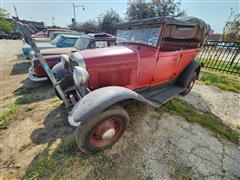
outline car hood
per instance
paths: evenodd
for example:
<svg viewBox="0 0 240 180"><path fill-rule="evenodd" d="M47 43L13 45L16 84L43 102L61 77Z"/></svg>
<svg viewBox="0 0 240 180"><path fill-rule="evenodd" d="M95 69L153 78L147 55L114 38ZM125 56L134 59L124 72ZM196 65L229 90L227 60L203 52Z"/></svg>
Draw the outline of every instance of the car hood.
<svg viewBox="0 0 240 180"><path fill-rule="evenodd" d="M50 48L55 48L56 46L50 43L36 43L36 45L37 45L39 49ZM32 49L30 48L32 47L27 44L26 43L23 47L23 49Z"/></svg>
<svg viewBox="0 0 240 180"><path fill-rule="evenodd" d="M68 47L70 48L57 48L45 49L41 50L42 55L46 56L51 55L65 54L69 54L77 51L79 50L73 47Z"/></svg>
<svg viewBox="0 0 240 180"><path fill-rule="evenodd" d="M84 59L85 62L88 68L105 65L112 65L122 63L120 64L127 63L136 62L138 61L138 57L137 50L134 49L126 46L112 46L110 47L95 49L84 50L80 52L79 52Z"/></svg>

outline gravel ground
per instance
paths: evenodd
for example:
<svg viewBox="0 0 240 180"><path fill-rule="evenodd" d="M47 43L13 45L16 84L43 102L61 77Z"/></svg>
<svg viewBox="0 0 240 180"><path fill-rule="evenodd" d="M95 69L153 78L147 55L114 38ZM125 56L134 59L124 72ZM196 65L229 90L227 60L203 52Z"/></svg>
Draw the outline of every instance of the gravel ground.
<svg viewBox="0 0 240 180"><path fill-rule="evenodd" d="M221 119L226 123L230 123L231 125L235 126L240 124L240 94L235 93L227 91L224 91L218 88L213 86L204 85L197 83L199 84L195 84L190 94L187 96L183 98L185 100L196 107L203 111L207 112L211 112L217 116Z"/></svg>
<svg viewBox="0 0 240 180"><path fill-rule="evenodd" d="M240 179L240 146L214 136L212 132L204 128L197 124L188 123L184 118L166 113L160 114L150 107L143 105L142 106L133 104L130 108L130 114L131 120L129 128L121 140L110 149L92 156L85 160L78 156L80 160L75 162L69 166L64 167L65 162L60 163L58 171L62 172L62 179L165 179L233 179L231 180ZM21 99L36 95L37 98L30 104L25 104L20 107L14 115L14 119L5 130L0 130L0 179L3 177L7 179L20 179L36 160L39 154L51 147L55 147L55 144L67 135L72 135L73 131L68 124L66 120L67 115L61 103L53 94L51 87L47 84L41 85L32 84L27 80L26 69L22 64L29 63L26 61L16 60L16 56L19 52L21 45L21 41L1 41L2 47L4 52L1 57L1 76L1 80L0 87L2 91L0 103L5 104L9 102L13 99ZM197 84L189 95L183 99L204 111L210 111L219 116L222 120L235 124L239 119L239 94L224 91L214 87ZM28 88L25 94L20 94L13 93L20 88ZM71 158L67 155L62 155L66 162ZM86 160L88 165L82 166Z"/></svg>

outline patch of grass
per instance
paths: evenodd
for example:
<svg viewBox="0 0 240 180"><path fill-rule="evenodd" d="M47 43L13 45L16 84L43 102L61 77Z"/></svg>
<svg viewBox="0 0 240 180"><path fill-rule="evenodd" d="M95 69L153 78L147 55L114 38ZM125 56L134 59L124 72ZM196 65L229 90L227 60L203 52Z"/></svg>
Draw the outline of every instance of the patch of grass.
<svg viewBox="0 0 240 180"><path fill-rule="evenodd" d="M23 179L27 179L29 180L33 179L37 179L37 177L41 177L44 173L45 172L51 170L51 167L54 163L53 159L49 159L47 153L48 152L43 152L43 154L41 154L41 156L37 162L32 166L30 171L27 171L27 173L23 178Z"/></svg>
<svg viewBox="0 0 240 180"><path fill-rule="evenodd" d="M23 179L36 179L44 177L55 177L63 173L63 174L65 173L61 171L62 166L66 168L73 164L73 162L74 162L80 159L82 159L77 156L77 154L79 151L76 144L73 136L66 136L62 141L57 147L51 155L47 149L42 153L39 156L38 160L33 164L31 166L26 172L25 177L24 175Z"/></svg>
<svg viewBox="0 0 240 180"><path fill-rule="evenodd" d="M164 105L164 108L171 113L182 116L183 117L189 122L193 123L197 123L206 128L210 129L216 136L220 136L227 139L232 142L237 143L239 143L240 137L240 133L235 130L232 129L221 121L218 117L210 113L206 112L202 112L197 109L193 106L182 100L175 98L170 101ZM158 111L160 110L155 110Z"/></svg>
<svg viewBox="0 0 240 180"><path fill-rule="evenodd" d="M67 136L58 147L55 152L56 155L58 153L63 154L75 154L78 150L75 140L73 136Z"/></svg>
<svg viewBox="0 0 240 180"><path fill-rule="evenodd" d="M239 129L240 129L240 125L239 123L236 127Z"/></svg>
<svg viewBox="0 0 240 180"><path fill-rule="evenodd" d="M203 71L201 73L202 77L201 79L205 84L210 85L210 84L215 86L221 89L234 92L236 93L240 93L240 83L239 78L238 80L236 76L234 79L234 77L229 75L229 76L218 73L211 72L211 73Z"/></svg>
<svg viewBox="0 0 240 180"><path fill-rule="evenodd" d="M6 128L6 125L13 115L17 110L17 106L18 107L16 103L15 102L9 105L0 112L0 129Z"/></svg>

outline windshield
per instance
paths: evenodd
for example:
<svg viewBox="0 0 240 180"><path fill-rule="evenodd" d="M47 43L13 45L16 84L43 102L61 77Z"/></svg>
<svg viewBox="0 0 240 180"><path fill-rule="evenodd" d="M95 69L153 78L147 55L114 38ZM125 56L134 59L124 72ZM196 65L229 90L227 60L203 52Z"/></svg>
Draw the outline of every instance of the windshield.
<svg viewBox="0 0 240 180"><path fill-rule="evenodd" d="M76 42L75 44L75 48L81 50L89 48L88 47L89 41L90 43L90 38L89 38L86 36L80 36Z"/></svg>
<svg viewBox="0 0 240 180"><path fill-rule="evenodd" d="M51 44L55 45L61 40L61 36L57 36L56 38L51 41Z"/></svg>
<svg viewBox="0 0 240 180"><path fill-rule="evenodd" d="M140 43L153 46L157 46L159 35L160 35L161 27L152 27L142 28L137 27L139 28L123 29L118 29L117 32L116 42L118 43L125 42L131 42Z"/></svg>

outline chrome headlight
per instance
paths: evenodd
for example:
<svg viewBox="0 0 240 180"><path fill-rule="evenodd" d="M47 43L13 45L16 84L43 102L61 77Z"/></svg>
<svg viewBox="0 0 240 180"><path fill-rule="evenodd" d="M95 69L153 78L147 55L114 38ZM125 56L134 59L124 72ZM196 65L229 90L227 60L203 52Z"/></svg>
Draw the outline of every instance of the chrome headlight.
<svg viewBox="0 0 240 180"><path fill-rule="evenodd" d="M69 68L69 56L64 54L62 54L61 57L61 63L62 63L64 68L67 69Z"/></svg>
<svg viewBox="0 0 240 180"><path fill-rule="evenodd" d="M88 72L87 71L87 70L81 67L75 66L73 72L73 79L76 86L79 87L84 86L88 80L89 76Z"/></svg>

